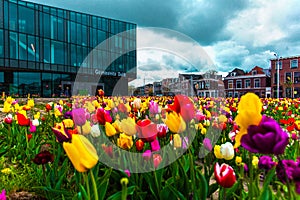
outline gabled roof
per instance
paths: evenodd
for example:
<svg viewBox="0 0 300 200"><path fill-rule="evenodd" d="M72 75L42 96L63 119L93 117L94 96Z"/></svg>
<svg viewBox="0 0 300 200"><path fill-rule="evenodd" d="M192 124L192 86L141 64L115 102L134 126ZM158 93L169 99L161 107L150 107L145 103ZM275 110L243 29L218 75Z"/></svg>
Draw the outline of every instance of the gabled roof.
<svg viewBox="0 0 300 200"><path fill-rule="evenodd" d="M235 73L234 77L235 76L245 75L245 74L244 70L237 68L235 68L235 69L228 73L229 74L225 77L228 77L233 76L232 73Z"/></svg>
<svg viewBox="0 0 300 200"><path fill-rule="evenodd" d="M265 74L264 70L262 70L264 69L258 66L256 66L252 69L246 74L244 75L253 75L253 71L256 71L256 74Z"/></svg>

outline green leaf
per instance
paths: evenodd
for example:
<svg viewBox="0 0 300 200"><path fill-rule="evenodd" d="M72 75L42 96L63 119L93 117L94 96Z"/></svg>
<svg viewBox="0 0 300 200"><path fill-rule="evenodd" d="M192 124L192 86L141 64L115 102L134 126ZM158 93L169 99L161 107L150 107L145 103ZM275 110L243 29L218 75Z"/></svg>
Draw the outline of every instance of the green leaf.
<svg viewBox="0 0 300 200"><path fill-rule="evenodd" d="M83 186L84 185L79 184L79 188L81 193L84 200L88 200L89 198L85 189Z"/></svg>
<svg viewBox="0 0 300 200"><path fill-rule="evenodd" d="M119 200L121 199L122 191L118 191L120 192L117 192L106 199L109 200ZM131 186L127 188L127 193L128 195L132 195L133 194L135 190L135 186Z"/></svg>
<svg viewBox="0 0 300 200"><path fill-rule="evenodd" d="M201 172L202 171L196 170L196 174L198 185L199 183L198 190L197 188L195 196L200 198L198 199L206 199L208 194L208 185L206 180L204 176ZM191 183L196 185L197 183Z"/></svg>
<svg viewBox="0 0 300 200"><path fill-rule="evenodd" d="M108 171L107 169L105 173L101 178L102 180L98 187L98 191L100 191L99 195L99 199L102 200L105 198L106 193L108 186L109 182L109 178L111 174L112 170L111 167Z"/></svg>
<svg viewBox="0 0 300 200"><path fill-rule="evenodd" d="M275 174L275 170L276 170L274 166L267 174L265 179L264 182L261 194L259 198L259 199L263 200L267 198L265 197L269 197L266 199L269 199L270 188L269 187L270 183L272 180Z"/></svg>

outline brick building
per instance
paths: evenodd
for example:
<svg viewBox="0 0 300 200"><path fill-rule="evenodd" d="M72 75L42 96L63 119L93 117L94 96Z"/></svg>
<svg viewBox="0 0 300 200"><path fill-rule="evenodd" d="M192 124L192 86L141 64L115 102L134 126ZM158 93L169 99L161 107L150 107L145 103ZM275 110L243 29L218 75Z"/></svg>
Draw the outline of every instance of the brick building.
<svg viewBox="0 0 300 200"><path fill-rule="evenodd" d="M283 58L281 57L277 59L271 59L271 73L272 79L271 81L273 97L277 97L277 63L279 60L279 97L298 98L300 97L300 70L299 68L300 56L294 56L292 57L287 57Z"/></svg>
<svg viewBox="0 0 300 200"><path fill-rule="evenodd" d="M271 97L271 80L269 71L257 66L256 66L248 72L246 72L240 69L236 68L232 71L228 73L228 74L224 79L225 92L227 97L240 97L244 94L248 92L252 92L263 98L264 97Z"/></svg>

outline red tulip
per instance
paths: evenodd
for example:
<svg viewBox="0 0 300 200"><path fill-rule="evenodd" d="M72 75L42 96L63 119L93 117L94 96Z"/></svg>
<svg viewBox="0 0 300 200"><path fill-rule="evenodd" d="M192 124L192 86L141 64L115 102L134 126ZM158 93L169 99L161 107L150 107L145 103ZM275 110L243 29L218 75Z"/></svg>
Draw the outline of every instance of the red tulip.
<svg viewBox="0 0 300 200"><path fill-rule="evenodd" d="M99 124L104 125L105 125L106 121L107 122L111 123L112 121L112 119L110 115L109 111L107 111L103 108L102 107L97 110L97 114L96 114Z"/></svg>
<svg viewBox="0 0 300 200"><path fill-rule="evenodd" d="M4 122L7 124L12 124L13 119L11 115L9 115L4 118Z"/></svg>
<svg viewBox="0 0 300 200"><path fill-rule="evenodd" d="M214 172L215 178L218 184L225 188L229 188L233 186L236 181L236 178L235 173L232 167L227 164L223 163L220 167L219 163L216 163L214 167Z"/></svg>
<svg viewBox="0 0 300 200"><path fill-rule="evenodd" d="M137 151L142 151L144 146L144 142L140 139L136 141L136 147Z"/></svg>
<svg viewBox="0 0 300 200"><path fill-rule="evenodd" d="M139 121L138 121L136 125L136 129L138 133L139 139L140 137L143 141L150 142L151 142L155 140L157 135L157 125L152 122L148 119L144 119Z"/></svg>
<svg viewBox="0 0 300 200"><path fill-rule="evenodd" d="M48 111L52 110L52 106L50 104L46 104L46 110Z"/></svg>
<svg viewBox="0 0 300 200"><path fill-rule="evenodd" d="M29 126L30 124L30 119L27 119L23 114L17 113L17 117L18 123L20 126Z"/></svg>
<svg viewBox="0 0 300 200"><path fill-rule="evenodd" d="M168 108L176 112L176 113L180 113L185 122L188 122L195 117L195 114L196 110L195 110L193 102L189 99L189 97L182 95L176 95L173 104L168 106Z"/></svg>

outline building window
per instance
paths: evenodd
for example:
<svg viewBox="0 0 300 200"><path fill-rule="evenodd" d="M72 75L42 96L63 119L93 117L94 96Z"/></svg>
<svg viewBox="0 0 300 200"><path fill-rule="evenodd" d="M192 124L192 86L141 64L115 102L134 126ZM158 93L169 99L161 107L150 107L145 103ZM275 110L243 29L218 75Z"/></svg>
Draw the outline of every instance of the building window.
<svg viewBox="0 0 300 200"><path fill-rule="evenodd" d="M291 88L286 88L286 96L287 98L291 98L292 96L292 92Z"/></svg>
<svg viewBox="0 0 300 200"><path fill-rule="evenodd" d="M250 79L246 79L245 82L245 88L251 88L251 84Z"/></svg>
<svg viewBox="0 0 300 200"><path fill-rule="evenodd" d="M232 92L228 92L228 97L232 97Z"/></svg>
<svg viewBox="0 0 300 200"><path fill-rule="evenodd" d="M239 94L236 90L234 93L234 98L238 98L239 96Z"/></svg>
<svg viewBox="0 0 300 200"><path fill-rule="evenodd" d="M294 83L300 83L300 72L294 72Z"/></svg>
<svg viewBox="0 0 300 200"><path fill-rule="evenodd" d="M277 73L274 73L274 84L277 84Z"/></svg>
<svg viewBox="0 0 300 200"><path fill-rule="evenodd" d="M294 88L294 98L299 98L300 96L300 88L298 87L299 88Z"/></svg>
<svg viewBox="0 0 300 200"><path fill-rule="evenodd" d="M228 89L233 89L233 80L229 80L228 83Z"/></svg>
<svg viewBox="0 0 300 200"><path fill-rule="evenodd" d="M237 80L236 83L236 88L238 89L242 88L242 81L241 80Z"/></svg>
<svg viewBox="0 0 300 200"><path fill-rule="evenodd" d="M252 72L252 75L256 75L257 73L256 69L255 71L254 69Z"/></svg>
<svg viewBox="0 0 300 200"><path fill-rule="evenodd" d="M298 59L294 59L290 61L290 68L297 68L298 66Z"/></svg>
<svg viewBox="0 0 300 200"><path fill-rule="evenodd" d="M260 79L255 79L254 82L254 88L259 88L260 86Z"/></svg>
<svg viewBox="0 0 300 200"><path fill-rule="evenodd" d="M279 69L282 69L282 61L279 61ZM276 60L275 65L276 63L275 69L277 70L278 63L277 65L278 60L277 62Z"/></svg>
<svg viewBox="0 0 300 200"><path fill-rule="evenodd" d="M236 72L232 72L231 71L230 76L236 76Z"/></svg>
<svg viewBox="0 0 300 200"><path fill-rule="evenodd" d="M291 82L292 78L292 73L290 72L286 72L285 75L285 80L286 84L287 82Z"/></svg>

